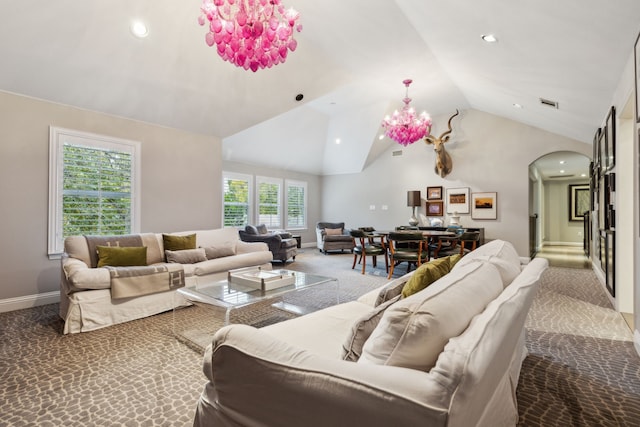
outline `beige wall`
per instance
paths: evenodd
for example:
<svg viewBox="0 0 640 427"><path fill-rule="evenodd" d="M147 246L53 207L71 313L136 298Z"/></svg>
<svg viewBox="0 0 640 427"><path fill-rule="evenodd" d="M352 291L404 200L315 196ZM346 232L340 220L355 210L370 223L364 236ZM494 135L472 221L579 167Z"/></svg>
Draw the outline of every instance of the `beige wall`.
<svg viewBox="0 0 640 427"><path fill-rule="evenodd" d="M485 227L485 237L489 239L503 239L513 242L520 255L528 256L529 186L529 164L544 155L556 151L574 151L591 157L592 149L591 145L554 134L497 116L475 110L464 110L459 119L454 119L452 139L447 144L447 149L453 159L453 172L443 179L434 173L435 156L432 148L419 141L406 147L395 145L384 153L359 174L327 176L323 177L322 214L326 221L346 221L348 227L371 226L383 230L407 223L412 211L406 204L406 191L420 189L424 200L427 186L441 186L445 188L468 187L474 192L497 192L498 220L472 220L470 215L461 215L461 222L464 227ZM434 117L434 133L441 132L446 124L448 116ZM403 150L403 156L392 156L392 151ZM420 212L424 213L424 201ZM387 206L387 210L382 209L383 204ZM372 204L376 210L369 209Z"/></svg>
<svg viewBox="0 0 640 427"><path fill-rule="evenodd" d="M221 196L221 142L218 138L189 133L0 92L0 235L2 239L0 301L59 291L60 260L48 260L47 252L49 126L61 127L138 141L142 143L141 232L164 232L191 229L219 227L221 222L220 200Z"/></svg>

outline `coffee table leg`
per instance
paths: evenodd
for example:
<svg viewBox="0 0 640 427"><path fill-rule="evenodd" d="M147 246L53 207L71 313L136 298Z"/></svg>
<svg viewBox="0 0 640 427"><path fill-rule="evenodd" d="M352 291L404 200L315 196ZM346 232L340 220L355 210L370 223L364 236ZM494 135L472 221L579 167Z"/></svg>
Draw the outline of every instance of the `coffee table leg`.
<svg viewBox="0 0 640 427"><path fill-rule="evenodd" d="M233 307L227 307L225 312L225 316L224 325L226 326L230 324L230 314Z"/></svg>

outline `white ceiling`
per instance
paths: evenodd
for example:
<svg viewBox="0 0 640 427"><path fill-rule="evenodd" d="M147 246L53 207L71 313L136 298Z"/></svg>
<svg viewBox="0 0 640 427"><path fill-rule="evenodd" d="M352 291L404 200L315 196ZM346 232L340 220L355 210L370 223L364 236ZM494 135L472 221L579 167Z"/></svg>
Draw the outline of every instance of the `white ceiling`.
<svg viewBox="0 0 640 427"><path fill-rule="evenodd" d="M197 24L200 1L157 0L153 1L0 0L0 90L223 138L224 159L319 174L357 173L372 159L395 143L378 139L381 118L400 106L404 95L403 78L413 78L410 94L413 106L436 117L450 115L457 109L474 108L589 143L607 112L640 27L640 0L562 0L387 0L285 0L285 5L298 9L303 30L297 34L298 48L284 64L254 73L222 61L204 42L205 29ZM142 19L149 26L149 37L134 39L128 28L133 19ZM489 33L497 35L499 43L487 44L479 36ZM541 105L539 97L559 102L559 110ZM294 100L297 93L305 94L302 103ZM435 132L445 124L434 123Z"/></svg>

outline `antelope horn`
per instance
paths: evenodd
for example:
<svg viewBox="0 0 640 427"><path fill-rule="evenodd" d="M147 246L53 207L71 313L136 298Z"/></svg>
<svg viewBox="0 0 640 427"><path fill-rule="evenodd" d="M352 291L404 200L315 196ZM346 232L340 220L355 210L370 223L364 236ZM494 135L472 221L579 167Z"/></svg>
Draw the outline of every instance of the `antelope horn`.
<svg viewBox="0 0 640 427"><path fill-rule="evenodd" d="M441 139L452 132L451 122L453 118L459 114L459 112L460 111L456 110L456 113L450 117L449 121L448 122L448 131L446 131L440 135L439 139Z"/></svg>

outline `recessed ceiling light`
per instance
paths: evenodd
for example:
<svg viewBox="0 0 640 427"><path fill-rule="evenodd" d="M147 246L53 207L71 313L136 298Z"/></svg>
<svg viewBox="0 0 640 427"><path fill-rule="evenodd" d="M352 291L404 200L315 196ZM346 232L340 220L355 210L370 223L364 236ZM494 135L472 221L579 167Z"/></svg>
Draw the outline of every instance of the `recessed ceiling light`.
<svg viewBox="0 0 640 427"><path fill-rule="evenodd" d="M146 25L142 22L140 21L134 21L131 25L130 29L133 35L139 38L143 38L147 36L148 36L148 29Z"/></svg>
<svg viewBox="0 0 640 427"><path fill-rule="evenodd" d="M494 43L498 41L498 39L492 34L486 34L488 35L483 35L481 36L484 41L488 43Z"/></svg>
<svg viewBox="0 0 640 427"><path fill-rule="evenodd" d="M565 164L565 162L566 161L562 160L558 162L561 164Z"/></svg>
<svg viewBox="0 0 640 427"><path fill-rule="evenodd" d="M560 173L563 174L565 173L565 170L560 170Z"/></svg>
<svg viewBox="0 0 640 427"><path fill-rule="evenodd" d="M341 142L342 141L338 138L336 138L335 142L336 144L340 144Z"/></svg>
<svg viewBox="0 0 640 427"><path fill-rule="evenodd" d="M304 95L300 93L301 94L298 94L295 96L295 100L299 102L300 101L303 99Z"/></svg>
<svg viewBox="0 0 640 427"><path fill-rule="evenodd" d="M378 138L380 140L384 139L384 134L380 134Z"/></svg>
<svg viewBox="0 0 640 427"><path fill-rule="evenodd" d="M583 174L582 172L581 177L586 177L587 176L584 172Z"/></svg>

